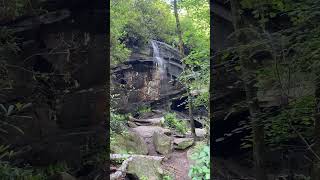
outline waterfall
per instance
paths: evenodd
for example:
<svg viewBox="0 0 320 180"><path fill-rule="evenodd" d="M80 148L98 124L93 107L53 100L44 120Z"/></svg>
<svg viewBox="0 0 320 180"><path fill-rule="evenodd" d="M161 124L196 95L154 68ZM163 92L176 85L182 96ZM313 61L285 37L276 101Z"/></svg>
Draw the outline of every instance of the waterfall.
<svg viewBox="0 0 320 180"><path fill-rule="evenodd" d="M162 95L167 93L168 85L169 85L168 82L169 81L167 77L166 62L163 58L160 53L160 48L159 44L160 42L153 40L152 39L151 43L153 50L153 57L157 70L157 75L159 79L159 90L158 88L159 97Z"/></svg>
<svg viewBox="0 0 320 180"><path fill-rule="evenodd" d="M155 61L157 67L160 73L160 79L163 80L165 78L166 74L166 65L165 61L160 55L159 47L156 41L152 40L151 42L153 50L153 57Z"/></svg>

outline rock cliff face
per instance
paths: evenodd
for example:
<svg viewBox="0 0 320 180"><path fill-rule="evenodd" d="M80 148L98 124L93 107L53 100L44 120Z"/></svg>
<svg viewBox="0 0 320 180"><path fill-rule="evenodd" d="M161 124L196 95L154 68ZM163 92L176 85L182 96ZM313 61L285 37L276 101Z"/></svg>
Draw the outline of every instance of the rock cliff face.
<svg viewBox="0 0 320 180"><path fill-rule="evenodd" d="M94 154L100 148L106 148L106 128L105 123L108 118L104 115L107 110L107 95L105 87L108 77L107 72L109 68L107 52L108 40L106 38L108 33L106 7L105 1L73 0L69 1L59 0L42 0L39 6L48 11L35 16L17 18L15 21L2 23L2 27L12 31L17 38L16 42L21 51L5 62L9 76L13 83L11 89L1 92L0 103L7 107L18 103L23 104L32 103L31 107L16 115L25 115L20 117L10 117L11 122L22 129L24 135L11 128L8 134L4 134L4 141L11 144L18 150L26 150L21 155L23 159L32 165L46 165L60 161L65 161L72 166L80 167L84 157Z"/></svg>
<svg viewBox="0 0 320 180"><path fill-rule="evenodd" d="M175 49L164 43L158 41L159 45L160 53L167 65L166 71L165 80L161 80L161 75L152 56L152 47L148 50L149 56L143 56L134 53L128 61L112 69L112 83L113 87L111 92L114 96L115 104L116 108L123 112L129 112L135 110L139 107L136 105L150 104L174 96L184 93L184 88L179 82L174 80L179 76L183 69L183 65L180 61L180 55Z"/></svg>

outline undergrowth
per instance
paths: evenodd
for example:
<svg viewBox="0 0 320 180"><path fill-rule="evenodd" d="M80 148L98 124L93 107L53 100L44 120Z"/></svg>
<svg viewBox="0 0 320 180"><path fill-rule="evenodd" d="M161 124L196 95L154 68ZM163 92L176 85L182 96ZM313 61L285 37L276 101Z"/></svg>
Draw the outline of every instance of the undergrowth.
<svg viewBox="0 0 320 180"><path fill-rule="evenodd" d="M186 122L182 120L180 120L177 118L175 113L167 113L164 117L165 120L164 123L167 127L174 129L178 132L182 134L185 134L187 131L188 130Z"/></svg>
<svg viewBox="0 0 320 180"><path fill-rule="evenodd" d="M188 174L192 179L193 180L197 180L210 179L210 148L208 145L200 144L195 146L195 151L192 153L191 158L191 159L195 161L195 164L190 166L189 174Z"/></svg>

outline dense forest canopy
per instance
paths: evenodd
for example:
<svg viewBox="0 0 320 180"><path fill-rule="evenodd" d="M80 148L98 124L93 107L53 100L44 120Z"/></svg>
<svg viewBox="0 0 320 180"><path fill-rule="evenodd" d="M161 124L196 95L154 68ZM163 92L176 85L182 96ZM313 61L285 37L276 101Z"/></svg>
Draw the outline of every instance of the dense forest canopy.
<svg viewBox="0 0 320 180"><path fill-rule="evenodd" d="M129 53L129 46L143 46L147 44L150 39L155 39L161 41L177 46L178 40L175 27L175 20L172 8L171 2L160 0L155 0L141 1L133 0L125 1L121 0L119 1L111 1L111 44L112 64L125 61ZM183 32L183 39L185 42L187 50L188 49L200 48L204 50L208 50L209 44L209 18L209 3L206 1L182 1L179 5L181 14L180 15Z"/></svg>

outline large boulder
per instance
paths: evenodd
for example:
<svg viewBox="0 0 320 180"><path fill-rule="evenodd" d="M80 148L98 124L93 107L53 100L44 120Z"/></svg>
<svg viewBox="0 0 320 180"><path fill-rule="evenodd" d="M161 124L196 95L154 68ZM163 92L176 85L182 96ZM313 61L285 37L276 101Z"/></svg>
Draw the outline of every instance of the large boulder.
<svg viewBox="0 0 320 180"><path fill-rule="evenodd" d="M151 138L153 136L154 132L159 132L165 134L171 134L171 133L170 129L163 128L158 126L138 126L138 127L131 129L140 135L141 137L146 138Z"/></svg>
<svg viewBox="0 0 320 180"><path fill-rule="evenodd" d="M148 153L148 147L144 140L140 137L137 133L129 131L129 132L122 135L119 135L119 134L115 136L115 140L111 142L111 152L120 154L125 152L128 153L130 152L136 154L147 155Z"/></svg>
<svg viewBox="0 0 320 180"><path fill-rule="evenodd" d="M160 118L155 118L143 119L139 119L131 118L133 122L140 126L162 126L160 125L164 123L164 117L158 117Z"/></svg>
<svg viewBox="0 0 320 180"><path fill-rule="evenodd" d="M128 163L127 172L127 173L134 174L140 178L138 179L142 179L155 180L160 180L162 179L163 171L161 168L161 160L151 159L153 158L141 157L135 157Z"/></svg>
<svg viewBox="0 0 320 180"><path fill-rule="evenodd" d="M153 144L155 148L156 151L161 154L166 155L172 152L172 139L168 136L162 133L156 131L153 135Z"/></svg>
<svg viewBox="0 0 320 180"><path fill-rule="evenodd" d="M206 130L202 128L195 128L195 132L197 137L200 138L205 138L205 137L207 134ZM192 135L191 132L190 130L189 133L188 131L186 135L191 136Z"/></svg>
<svg viewBox="0 0 320 180"><path fill-rule="evenodd" d="M129 127L134 128L138 127L139 126L135 123L131 121L128 121L127 123Z"/></svg>
<svg viewBox="0 0 320 180"><path fill-rule="evenodd" d="M175 138L174 141L175 149L178 149L183 150L193 145L194 143L194 139L192 138Z"/></svg>
<svg viewBox="0 0 320 180"><path fill-rule="evenodd" d="M195 130L197 137L198 137L202 138L206 136L207 133L205 129L197 128Z"/></svg>

